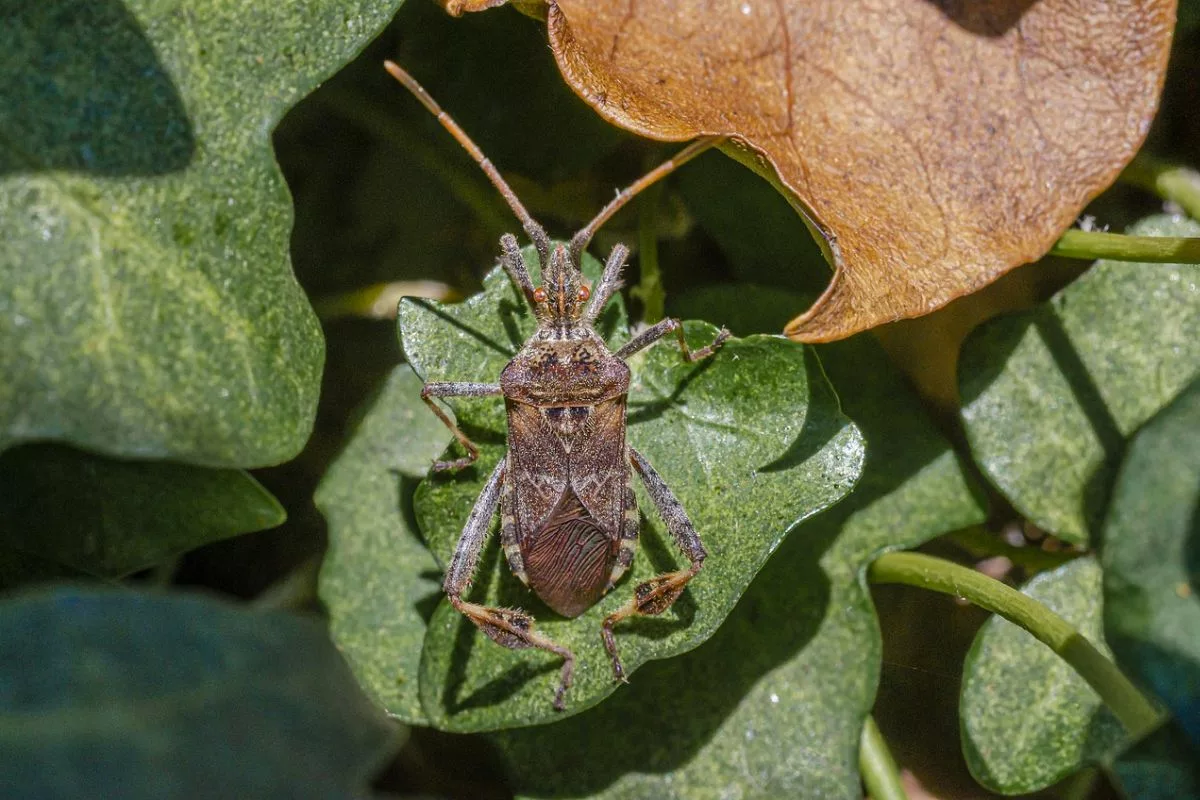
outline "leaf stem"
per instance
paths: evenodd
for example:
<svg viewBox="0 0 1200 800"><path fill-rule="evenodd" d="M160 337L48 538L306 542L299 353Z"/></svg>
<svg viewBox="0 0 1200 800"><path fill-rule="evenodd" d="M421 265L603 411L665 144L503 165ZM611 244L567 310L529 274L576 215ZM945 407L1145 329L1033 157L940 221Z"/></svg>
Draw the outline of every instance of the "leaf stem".
<svg viewBox="0 0 1200 800"><path fill-rule="evenodd" d="M639 200L638 247L640 274L639 284L631 290L631 295L643 303L643 321L648 324L654 324L663 319L665 312L665 295L658 258L658 210L662 194L662 184L655 184L647 189Z"/></svg>
<svg viewBox="0 0 1200 800"><path fill-rule="evenodd" d="M909 800L903 787L898 769L884 738L872 716L868 715L865 719L860 741L859 766L862 779L871 800Z"/></svg>
<svg viewBox="0 0 1200 800"><path fill-rule="evenodd" d="M1132 236L1103 232L1070 229L1066 231L1049 252L1050 255L1092 260L1101 258L1119 261L1178 264L1185 263L1200 263L1200 238L1176 237Z"/></svg>
<svg viewBox="0 0 1200 800"><path fill-rule="evenodd" d="M961 597L1026 629L1063 659L1087 681L1125 726L1136 741L1162 722L1162 715L1121 672L1118 668L1065 620L1037 601L1002 583L973 570L946 560L918 553L892 552L880 556L869 568L868 577L871 582L881 584L896 583L914 586Z"/></svg>
<svg viewBox="0 0 1200 800"><path fill-rule="evenodd" d="M1130 184L1151 192L1168 201L1176 203L1192 218L1200 220L1200 173L1190 168L1168 163L1147 155L1138 154L1121 174L1121 179Z"/></svg>

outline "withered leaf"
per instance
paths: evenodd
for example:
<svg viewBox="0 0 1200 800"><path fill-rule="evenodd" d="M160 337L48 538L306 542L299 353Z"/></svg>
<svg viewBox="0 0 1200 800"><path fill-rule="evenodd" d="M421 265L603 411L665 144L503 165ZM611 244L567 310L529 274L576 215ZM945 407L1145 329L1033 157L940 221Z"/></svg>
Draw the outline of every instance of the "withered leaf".
<svg viewBox="0 0 1200 800"><path fill-rule="evenodd" d="M740 157L780 183L825 239L837 273L821 299L787 326L787 334L804 341L835 340L888 321L927 313L994 280L1009 269L1039 258L1134 154L1147 132L1165 72L1174 19L1175 0L1056 0L967 3L944 0L864 0L849 5L815 0L685 0L655 4L561 0L548 6L550 45L569 84L606 119L639 133L668 141L727 134L742 144Z"/></svg>

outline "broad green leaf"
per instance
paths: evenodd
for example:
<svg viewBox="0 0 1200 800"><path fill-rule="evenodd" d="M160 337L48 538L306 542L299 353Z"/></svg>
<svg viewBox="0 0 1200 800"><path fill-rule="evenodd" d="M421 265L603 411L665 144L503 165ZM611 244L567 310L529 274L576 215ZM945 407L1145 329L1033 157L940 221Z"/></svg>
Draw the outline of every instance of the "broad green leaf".
<svg viewBox="0 0 1200 800"><path fill-rule="evenodd" d="M553 725L498 733L491 736L505 754L517 793L524 797L586 797L703 800L722 798L859 798L858 745L864 718L873 704L882 655L878 624L862 575L863 568L883 550L915 546L945 531L981 522L986 512L956 456L922 411L919 401L869 339L861 338L817 348L850 417L862 428L868 448L863 473L849 498L792 530L713 638L688 654L642 667L630 685L596 709Z"/></svg>
<svg viewBox="0 0 1200 800"><path fill-rule="evenodd" d="M1104 528L1102 558L1105 569L1104 589L1106 634L1123 667L1163 699L1200 753L1200 509L1200 380L1134 436L1122 466Z"/></svg>
<svg viewBox="0 0 1200 800"><path fill-rule="evenodd" d="M1021 627L994 615L979 631L965 661L960 707L964 755L971 773L984 787L1008 795L1037 792L1090 763L1106 763L1125 742L1124 729L1088 684L1068 664ZM1107 655L1102 632L1101 569L1093 557L1072 560L1054 570L1036 575L1021 591L1060 615Z"/></svg>
<svg viewBox="0 0 1200 800"><path fill-rule="evenodd" d="M709 362L687 365L669 340L632 357L628 440L662 473L695 524L710 553L703 570L674 608L659 619L630 621L617 628L622 658L630 674L646 661L678 655L709 638L791 526L842 498L858 477L863 455L859 430L844 417L811 351L779 338L758 336L730 342ZM440 604L430 623L422 656L420 699L433 725L462 732L528 725L562 718L550 706L559 660L542 653L506 650L489 642L446 603ZM499 269L485 281L485 292L457 306L402 302L400 320L404 351L424 380L494 380L532 329L532 315ZM556 618L512 577L495 541L484 551L471 600L530 609L545 635L574 650L579 659L574 684L567 697L567 714L596 704L616 689L599 634L601 620L628 601L636 584L681 562L638 483L643 526L638 556L628 576L592 609L573 621ZM455 476L438 475L423 483L416 495L417 517L436 560L447 563L480 488L504 452L504 403L498 398L453 403L460 424L482 445L480 462ZM685 328L692 347L712 341L716 328L693 322ZM600 330L622 329L621 307L613 305ZM595 275L599 265L589 259L586 269Z"/></svg>
<svg viewBox="0 0 1200 800"><path fill-rule="evenodd" d="M406 364L395 369L358 424L346 448L329 469L316 492L315 502L329 524L329 549L321 571L319 594L329 613L332 637L367 692L392 716L411 724L428 724L420 705L417 689L419 660L426 622L441 597L441 571L418 534L411 500L417 482L451 437L449 431L420 400L421 381Z"/></svg>
<svg viewBox="0 0 1200 800"><path fill-rule="evenodd" d="M1195 334L1200 313L1200 265L1137 264L1102 261L1039 309L992 320L973 333L964 345L958 369L966 433L977 463L1016 509L1040 527L1068 541L1083 544L1097 529L1126 438L1178 394L1200 371L1200 338ZM1128 232L1138 235L1200 236L1200 222L1160 215L1141 221Z"/></svg>
<svg viewBox="0 0 1200 800"><path fill-rule="evenodd" d="M323 356L320 328L288 264L291 201L271 153L271 130L286 109L346 61L384 25L399 2L313 0L251 7L233 3L167 4L144 0L50 1L14 4L0 33L6 78L0 92L0 369L0 448L28 439L58 439L111 455L173 458L211 466L261 466L287 460L302 447L311 429Z"/></svg>
<svg viewBox="0 0 1200 800"><path fill-rule="evenodd" d="M73 799L104 797L163 800L201 796L275 798L358 796L398 744L399 731L362 695L319 621L281 613L252 612L199 596L62 589L15 595L0 606L0 783L7 797Z"/></svg>
<svg viewBox="0 0 1200 800"><path fill-rule="evenodd" d="M0 454L0 545L87 573L116 578L161 562L212 541L281 525L287 516L278 502L247 473L236 470L216 470L162 462L142 462L113 460L61 446L33 444L15 448Z"/></svg>

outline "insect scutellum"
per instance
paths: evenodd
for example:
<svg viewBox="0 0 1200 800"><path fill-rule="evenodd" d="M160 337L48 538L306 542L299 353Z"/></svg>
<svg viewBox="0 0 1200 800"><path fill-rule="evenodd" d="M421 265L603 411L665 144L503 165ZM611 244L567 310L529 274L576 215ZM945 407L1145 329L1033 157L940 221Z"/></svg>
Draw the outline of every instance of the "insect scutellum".
<svg viewBox="0 0 1200 800"><path fill-rule="evenodd" d="M438 404L434 398L504 396L507 416L508 449L493 470L465 523L442 585L451 604L495 642L514 649L536 647L564 658L553 706L561 711L574 674L575 654L535 630L533 617L520 610L477 605L464 599L498 507L502 549L512 571L555 611L568 618L580 615L597 602L632 565L641 520L631 485L633 471L639 475L666 529L690 565L639 583L631 600L605 617L600 633L617 681L626 680L613 633L614 624L634 615L658 615L670 607L701 568L707 554L697 532L670 488L643 455L626 442L626 400L631 379L625 359L669 334L675 334L683 358L690 362L711 356L730 335L724 328L704 349L690 350L679 321L668 317L643 331L612 353L593 328L598 315L619 288L628 249L619 243L612 249L598 283L588 287L580 269L583 254L597 229L639 192L722 140L711 136L696 141L622 191L567 243L553 243L481 150L408 73L389 60L384 67L426 107L476 161L515 213L536 249L541 282L535 286L515 235L501 236L501 265L535 312L537 329L503 370L497 383L426 382L421 397L468 453L463 458L434 462L433 470L459 469L478 459L479 450Z"/></svg>

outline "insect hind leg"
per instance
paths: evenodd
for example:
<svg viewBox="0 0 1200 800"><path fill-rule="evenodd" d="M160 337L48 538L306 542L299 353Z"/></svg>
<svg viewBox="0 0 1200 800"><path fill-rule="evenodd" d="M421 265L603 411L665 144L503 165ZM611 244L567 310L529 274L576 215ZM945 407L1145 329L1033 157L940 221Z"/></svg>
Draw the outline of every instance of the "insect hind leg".
<svg viewBox="0 0 1200 800"><path fill-rule="evenodd" d="M635 496L632 488L627 481L624 488L623 513L621 521L622 527L616 559L608 583L606 591L611 589L630 567L636 552L640 526L640 519Z"/></svg>
<svg viewBox="0 0 1200 800"><path fill-rule="evenodd" d="M500 499L501 489L505 482L507 455L494 469L470 514L457 544L442 586L452 606L465 616L493 641L511 649L535 648L556 654L564 659L553 705L556 710L564 710L564 697L573 680L575 657L572 651L555 643L534 629L535 620L532 616L518 609L494 608L471 603L461 598L472 582L491 522Z"/></svg>
<svg viewBox="0 0 1200 800"><path fill-rule="evenodd" d="M660 476L640 453L630 447L627 452L631 462L641 477L650 497L673 539L690 563L688 568L663 574L637 585L633 599L603 620L601 632L602 640L611 660L614 677L617 681L628 682L617 650L613 627L619 622L632 616L653 616L663 613L678 599L687 584L701 569L707 554L698 534L678 500Z"/></svg>

